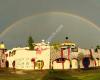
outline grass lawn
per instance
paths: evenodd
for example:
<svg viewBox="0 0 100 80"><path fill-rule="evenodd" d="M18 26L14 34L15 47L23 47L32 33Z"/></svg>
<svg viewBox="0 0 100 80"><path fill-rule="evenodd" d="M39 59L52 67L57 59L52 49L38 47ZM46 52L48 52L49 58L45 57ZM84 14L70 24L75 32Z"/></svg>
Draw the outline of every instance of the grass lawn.
<svg viewBox="0 0 100 80"><path fill-rule="evenodd" d="M29 70L31 71L23 70L18 70L14 71L13 69L0 69L0 80L99 80L100 78L100 69L96 69L84 70L47 70L37 71Z"/></svg>

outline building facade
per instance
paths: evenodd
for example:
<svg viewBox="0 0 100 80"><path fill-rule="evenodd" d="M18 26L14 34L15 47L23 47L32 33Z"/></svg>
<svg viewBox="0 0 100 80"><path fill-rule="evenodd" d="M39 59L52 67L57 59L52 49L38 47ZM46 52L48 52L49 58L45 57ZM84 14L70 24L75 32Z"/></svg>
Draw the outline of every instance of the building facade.
<svg viewBox="0 0 100 80"><path fill-rule="evenodd" d="M100 51L95 52L94 49L82 49L76 46L76 44L72 42L68 41L65 42L59 45L58 49L53 46L51 46L47 43L44 41L43 41L39 43L35 43L35 47L34 50L29 50L29 48L28 47L20 48L13 48L12 50L8 50L7 52L8 56L7 59L9 63L9 67L19 69L32 69L36 70L47 69L75 69L82 68L99 67L100 65Z"/></svg>
<svg viewBox="0 0 100 80"><path fill-rule="evenodd" d="M34 44L36 45L34 50L29 50L29 48L28 47L20 48L14 48L11 50L7 51L7 52L9 56L8 55L7 59L9 62L9 67L13 68L14 66L12 65L15 65L15 68L18 69L37 69L35 70L40 69L49 69L50 65L49 67L50 61L50 46L47 44L43 42L39 43Z"/></svg>

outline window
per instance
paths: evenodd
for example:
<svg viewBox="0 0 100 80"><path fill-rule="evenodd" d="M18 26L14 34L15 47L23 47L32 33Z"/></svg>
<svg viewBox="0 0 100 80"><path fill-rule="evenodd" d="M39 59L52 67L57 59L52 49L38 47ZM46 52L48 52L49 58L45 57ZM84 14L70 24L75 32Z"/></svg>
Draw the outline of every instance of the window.
<svg viewBox="0 0 100 80"><path fill-rule="evenodd" d="M78 48L71 48L71 51L74 52L78 52Z"/></svg>
<svg viewBox="0 0 100 80"><path fill-rule="evenodd" d="M57 63L61 63L65 61L65 58L60 58L56 59L56 61Z"/></svg>

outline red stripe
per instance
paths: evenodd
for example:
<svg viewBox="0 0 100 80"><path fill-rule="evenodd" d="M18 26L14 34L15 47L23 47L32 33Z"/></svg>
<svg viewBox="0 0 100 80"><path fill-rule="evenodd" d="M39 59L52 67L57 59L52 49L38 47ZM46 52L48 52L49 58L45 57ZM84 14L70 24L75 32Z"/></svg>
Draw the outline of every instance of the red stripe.
<svg viewBox="0 0 100 80"><path fill-rule="evenodd" d="M96 61L94 59L94 63L96 67Z"/></svg>
<svg viewBox="0 0 100 80"><path fill-rule="evenodd" d="M38 48L37 47L36 52L37 54L41 54L42 50Z"/></svg>
<svg viewBox="0 0 100 80"><path fill-rule="evenodd" d="M70 48L68 48L68 60L70 60Z"/></svg>
<svg viewBox="0 0 100 80"><path fill-rule="evenodd" d="M43 49L41 48L37 48L35 49L37 54L41 54L43 50L47 50L47 48Z"/></svg>
<svg viewBox="0 0 100 80"><path fill-rule="evenodd" d="M63 49L61 47L61 58L63 58Z"/></svg>
<svg viewBox="0 0 100 80"><path fill-rule="evenodd" d="M63 58L63 49L61 47L61 58ZM64 70L64 62L62 60L62 67Z"/></svg>

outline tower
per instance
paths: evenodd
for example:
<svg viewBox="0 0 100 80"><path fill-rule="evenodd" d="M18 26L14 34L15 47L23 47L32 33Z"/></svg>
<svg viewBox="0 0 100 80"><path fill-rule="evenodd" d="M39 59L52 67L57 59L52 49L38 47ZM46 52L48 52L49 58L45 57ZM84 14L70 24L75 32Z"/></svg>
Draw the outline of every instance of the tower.
<svg viewBox="0 0 100 80"><path fill-rule="evenodd" d="M0 67L5 67L6 58L5 51L6 51L5 46L3 42L1 42L0 45Z"/></svg>

